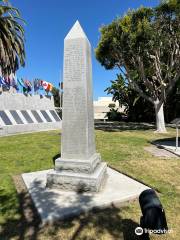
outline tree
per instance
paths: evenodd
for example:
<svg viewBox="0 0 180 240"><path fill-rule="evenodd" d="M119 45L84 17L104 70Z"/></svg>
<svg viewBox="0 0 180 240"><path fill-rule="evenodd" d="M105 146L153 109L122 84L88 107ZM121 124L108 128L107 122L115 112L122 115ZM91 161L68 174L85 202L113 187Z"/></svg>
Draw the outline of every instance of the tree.
<svg viewBox="0 0 180 240"><path fill-rule="evenodd" d="M58 89L54 87L53 86L52 92L53 98L54 96L54 101L55 107L60 107L60 96L59 89Z"/></svg>
<svg viewBox="0 0 180 240"><path fill-rule="evenodd" d="M18 9L11 6L4 1L0 0L0 68L2 75L8 75L15 72L19 67L19 65L24 66L25 62L25 57L24 36L24 30L21 23L23 21L20 17L20 13L19 13Z"/></svg>
<svg viewBox="0 0 180 240"><path fill-rule="evenodd" d="M180 88L180 78L179 80L176 84L172 91L172 95L171 93L167 98L165 106L165 118L167 122L170 122L176 118L179 118L180 116L180 90L179 92Z"/></svg>
<svg viewBox="0 0 180 240"><path fill-rule="evenodd" d="M171 92L176 83L180 77L180 4L179 0L172 0L161 3L156 9L142 7L136 10L130 11L123 17L115 19L111 24L101 27L101 38L96 49L96 59L107 69L119 68L125 82L142 97L154 105L156 120L157 132L166 132L164 117L164 112L163 107L167 97Z"/></svg>
<svg viewBox="0 0 180 240"><path fill-rule="evenodd" d="M104 90L109 94L113 95L113 99L114 101L118 101L120 106L124 106L125 108L124 112L126 113L128 122L129 121L137 121L137 122L141 121L148 122L152 122L154 117L152 110L151 102L150 104L147 100L137 95L139 94L134 90L125 82L123 77L121 74L117 74L117 78L118 79L111 81L111 86ZM139 83L143 90L143 85Z"/></svg>
<svg viewBox="0 0 180 240"><path fill-rule="evenodd" d="M116 80L112 80L111 82L111 86L105 89L105 93L106 91L108 95L109 94L113 95L112 101L113 99L113 101L117 101L119 102L119 106L125 106L125 108L128 108L128 87L126 83L125 84L124 79L122 75L121 74L117 74L117 78Z"/></svg>
<svg viewBox="0 0 180 240"><path fill-rule="evenodd" d="M122 115L118 110L118 108L116 108L116 105L112 103L110 103L108 107L109 107L109 113L108 111L106 115L108 118L108 120L113 121L118 121L122 120Z"/></svg>

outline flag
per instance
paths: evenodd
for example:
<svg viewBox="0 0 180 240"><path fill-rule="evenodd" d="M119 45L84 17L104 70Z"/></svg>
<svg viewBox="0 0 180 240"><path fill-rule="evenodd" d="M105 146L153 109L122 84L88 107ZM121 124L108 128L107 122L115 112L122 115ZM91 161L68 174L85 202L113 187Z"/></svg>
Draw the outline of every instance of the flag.
<svg viewBox="0 0 180 240"><path fill-rule="evenodd" d="M11 82L11 86L17 90L18 91L19 90L17 78L16 76L12 78Z"/></svg>
<svg viewBox="0 0 180 240"><path fill-rule="evenodd" d="M34 92L37 92L39 89L39 80L38 79L34 79L33 83L34 81Z"/></svg>
<svg viewBox="0 0 180 240"><path fill-rule="evenodd" d="M1 85L4 91L9 91L10 87L10 81L9 77L4 77L0 76L0 87Z"/></svg>
<svg viewBox="0 0 180 240"><path fill-rule="evenodd" d="M1 75L0 77L0 87L2 85L6 85L5 80Z"/></svg>
<svg viewBox="0 0 180 240"><path fill-rule="evenodd" d="M28 92L28 88L26 84L25 85L25 80L24 82L23 78L19 79L18 78L18 83L19 83L23 90L23 94L24 93Z"/></svg>
<svg viewBox="0 0 180 240"><path fill-rule="evenodd" d="M17 80L21 87L26 88L25 83L24 85L24 81L21 77L21 79L18 78Z"/></svg>
<svg viewBox="0 0 180 240"><path fill-rule="evenodd" d="M24 84L26 87L27 92L30 92L32 89L32 83L28 80L24 80Z"/></svg>
<svg viewBox="0 0 180 240"><path fill-rule="evenodd" d="M42 89L42 87L41 80L39 79L35 79L34 82L34 92L36 92L40 89Z"/></svg>
<svg viewBox="0 0 180 240"><path fill-rule="evenodd" d="M7 77L5 77L5 81L6 85L10 88L11 84L11 80L9 76Z"/></svg>
<svg viewBox="0 0 180 240"><path fill-rule="evenodd" d="M52 91L53 85L51 83L44 81L42 81L42 85L45 91L50 92L48 91Z"/></svg>

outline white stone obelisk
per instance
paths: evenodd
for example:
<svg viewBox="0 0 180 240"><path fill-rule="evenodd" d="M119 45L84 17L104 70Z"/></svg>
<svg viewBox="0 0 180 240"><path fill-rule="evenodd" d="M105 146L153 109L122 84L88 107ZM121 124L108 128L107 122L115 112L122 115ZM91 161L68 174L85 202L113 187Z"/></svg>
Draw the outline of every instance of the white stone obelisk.
<svg viewBox="0 0 180 240"><path fill-rule="evenodd" d="M64 40L64 64L63 99L62 122L61 154L61 158L57 159L55 163L55 169L52 173L48 174L47 181L47 187L55 187L66 190L99 191L106 177L106 163L101 162L100 154L96 153L94 127L94 115L93 104L92 81L91 46L87 38L78 21L76 22Z"/></svg>

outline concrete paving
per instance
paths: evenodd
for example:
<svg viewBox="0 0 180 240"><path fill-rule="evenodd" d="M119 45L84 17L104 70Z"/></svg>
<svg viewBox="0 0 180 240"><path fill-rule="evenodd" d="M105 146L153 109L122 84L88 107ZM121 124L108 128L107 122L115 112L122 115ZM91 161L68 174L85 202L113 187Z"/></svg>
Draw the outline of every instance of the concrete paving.
<svg viewBox="0 0 180 240"><path fill-rule="evenodd" d="M29 192L42 220L42 224L54 222L55 220L64 219L85 212L94 208L102 208L110 206L112 203L117 204L129 201L137 198L143 190L148 189L148 187L118 172L110 168L107 169L108 176L107 181L103 190L97 193L79 193L72 191L63 191L55 189L50 189L46 188L46 184L47 174L53 171L52 169L48 170L22 174L22 177Z"/></svg>
<svg viewBox="0 0 180 240"><path fill-rule="evenodd" d="M152 154L152 155L156 157L167 158L177 158L179 157L174 154L175 153L171 153L171 152L166 150L166 149L159 148L155 146L151 146L149 147L144 147L145 150Z"/></svg>
<svg viewBox="0 0 180 240"><path fill-rule="evenodd" d="M161 140L157 141L154 143L155 145L164 149L170 152L176 156L180 157L180 142L178 147L176 150L176 145L175 141L169 141L171 140L163 141L159 141Z"/></svg>

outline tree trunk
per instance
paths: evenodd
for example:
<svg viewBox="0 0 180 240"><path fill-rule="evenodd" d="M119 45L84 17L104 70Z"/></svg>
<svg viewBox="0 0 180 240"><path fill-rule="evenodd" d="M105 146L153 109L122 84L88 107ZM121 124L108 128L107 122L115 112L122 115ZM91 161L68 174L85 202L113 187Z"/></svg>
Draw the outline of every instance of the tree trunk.
<svg viewBox="0 0 180 240"><path fill-rule="evenodd" d="M164 108L164 103L160 103L159 100L156 100L154 103L155 110L156 120L156 132L160 133L164 133L167 132L165 125L164 116L164 111L163 106Z"/></svg>

